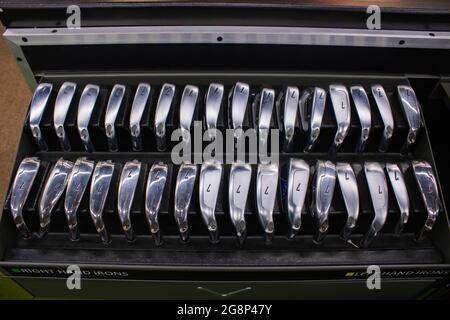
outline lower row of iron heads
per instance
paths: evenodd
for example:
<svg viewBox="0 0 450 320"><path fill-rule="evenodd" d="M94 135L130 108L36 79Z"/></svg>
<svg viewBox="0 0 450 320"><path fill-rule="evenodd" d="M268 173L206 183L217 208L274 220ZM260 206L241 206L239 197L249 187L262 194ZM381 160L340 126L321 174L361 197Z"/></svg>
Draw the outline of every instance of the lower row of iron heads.
<svg viewBox="0 0 450 320"><path fill-rule="evenodd" d="M311 166L301 159L291 159L289 163L286 205L290 229L288 238L294 238L301 228L307 190L312 187L311 213L317 226L313 241L318 245L324 240L329 228L329 213L337 180L340 186L348 217L340 236L348 241L357 222L360 211L359 193L354 170L349 163L318 160L315 165L314 176L310 182ZM111 160L95 162L83 157L74 162L61 158L54 164L46 180L44 188L40 195L38 207L40 229L34 235L41 239L48 233L52 212L65 190L64 208L71 240L79 240L79 231L77 220L77 210L90 181L89 207L90 215L97 231L105 244L110 243L110 236L103 221L102 214L111 183L115 165ZM196 180L199 175L199 201L202 218L209 233L210 243L219 242L219 229L215 215L216 204L223 177L223 164L211 159L202 164L198 176L198 165L182 164L179 168L175 187L174 214L182 242L189 242L188 214ZM374 211L374 218L369 229L362 238L360 245L366 248L382 228L388 215L388 180L392 187L400 210L400 217L394 232L400 234L408 220L410 209L409 197L402 170L397 163L364 162L364 171ZM228 191L229 216L235 228L239 245L243 244L246 238L245 210L252 176L252 167L245 163L236 163L230 166ZM257 168L256 183L257 214L267 243L271 242L275 230L273 213L279 179L279 169L277 164L259 164ZM40 167L40 159L34 157L22 159L12 186L9 205L15 224L25 238L33 237L25 222L22 213L24 205ZM147 179L145 199L145 213L151 233L157 245L162 243L158 214L168 178L168 164L156 163L151 166ZM134 241L136 237L130 218L130 213L142 165L139 160L127 161L122 169L117 194L117 210L127 241ZM437 183L431 166L426 161L412 161L412 167L427 213L426 223L417 233L417 240L423 238L425 232L431 231L441 208Z"/></svg>
<svg viewBox="0 0 450 320"><path fill-rule="evenodd" d="M276 95L275 90L263 87L252 103L255 113L254 126L263 137L263 132L270 129L274 104L278 104L281 116L278 127L283 132L284 149L289 150L293 143L297 119L308 140L304 148L305 152L312 151L319 136L326 104L327 91L319 87L306 89L301 93L296 86L287 86ZM364 150L371 130L372 120L370 103L365 89L361 85L350 86L350 93L344 85L332 84L328 90L337 125L335 136L330 151L337 151L344 141L350 129L351 117L350 95L358 116L361 129L356 151L360 152ZM153 119L144 119L144 113L152 88L148 83L141 83L137 86L129 117L130 139L133 151L142 151L141 121L148 121L154 127L157 151L166 151L167 139L166 122L171 111L174 107L176 86L167 83L162 86ZM91 152L95 149L89 133L89 124L101 89L98 85L88 84L84 88L78 103L77 116L77 126L79 135L85 150ZM54 107L53 124L63 151L71 151L71 146L64 125L77 88L76 83L66 82L59 88ZM419 103L413 89L406 85L398 85L397 95L409 128L404 150L413 145L422 126L422 117ZM41 131L40 124L54 86L49 83L42 83L36 89L30 107L29 122L32 134L41 150L45 152L48 148ZM250 85L238 81L230 91L228 102L228 128L236 130L242 129L250 95ZM394 117L388 97L382 85L371 85L371 92L383 124L383 132L379 145L379 152L386 152L395 129ZM112 88L105 113L104 128L110 151L119 151L115 123L123 103L126 89L124 85L117 84ZM225 97L225 90L223 84L211 83L205 96L204 119L204 129L217 129L218 120ZM179 125L182 130L190 131L200 99L199 87L192 85L185 85L179 105Z"/></svg>

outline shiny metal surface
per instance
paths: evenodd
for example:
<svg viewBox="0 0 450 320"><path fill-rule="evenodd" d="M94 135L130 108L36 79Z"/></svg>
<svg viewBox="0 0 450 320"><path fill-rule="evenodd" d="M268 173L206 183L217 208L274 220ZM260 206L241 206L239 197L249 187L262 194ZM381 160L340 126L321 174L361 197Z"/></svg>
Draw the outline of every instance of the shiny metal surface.
<svg viewBox="0 0 450 320"><path fill-rule="evenodd" d="M350 128L351 114L351 108L349 96L348 92L345 86L341 85L334 84L329 86L329 91L334 112L337 124L337 129L332 147L332 150L337 150L341 144L342 144L348 133Z"/></svg>
<svg viewBox="0 0 450 320"><path fill-rule="evenodd" d="M220 108L222 107L224 95L224 85L217 83L211 83L209 87L206 95L205 104L205 117L206 129L217 129L217 123L219 116L220 112ZM214 132L210 132L210 137L214 137Z"/></svg>
<svg viewBox="0 0 450 320"><path fill-rule="evenodd" d="M198 87L191 85L186 85L183 91L180 103L180 107L179 112L180 126L182 133L183 140L187 143L191 141L191 134L190 130L192 125L193 118L196 110L199 91Z"/></svg>
<svg viewBox="0 0 450 320"><path fill-rule="evenodd" d="M371 88L372 94L375 100L378 109L382 119L384 125L384 129L381 141L380 140L379 151L382 152L386 152L388 149L391 137L392 137L394 129L394 120L390 104L386 93L384 89L381 85L373 85Z"/></svg>
<svg viewBox="0 0 450 320"><path fill-rule="evenodd" d="M422 126L422 118L420 109L420 105L413 89L409 86L403 85L399 85L397 88L398 97L406 118L409 126L409 130L405 146L408 148L415 143L418 133Z"/></svg>
<svg viewBox="0 0 450 320"><path fill-rule="evenodd" d="M126 162L122 170L118 190L118 199L117 201L119 218L120 218L122 224L122 228L128 241L134 241L136 237L131 223L130 214L141 169L141 162L135 160Z"/></svg>
<svg viewBox="0 0 450 320"><path fill-rule="evenodd" d="M364 162L364 170L372 202L374 213L374 218L369 229L361 240L361 246L365 247L369 246L373 239L382 228L384 226L388 212L388 191L386 177L382 166L376 162Z"/></svg>
<svg viewBox="0 0 450 320"><path fill-rule="evenodd" d="M282 123L282 129L284 133L283 150L286 151L290 151L292 147L294 138L295 128L297 120L298 107L300 95L299 94L299 90L297 87L289 86L279 94L277 101L278 109L281 113Z"/></svg>
<svg viewBox="0 0 450 320"><path fill-rule="evenodd" d="M344 201L348 217L345 225L342 230L340 234L341 238L345 240L349 240L352 232L355 226L359 216L360 210L360 205L359 192L356 177L354 171L352 167L349 163L337 162L336 167L338 180Z"/></svg>
<svg viewBox="0 0 450 320"><path fill-rule="evenodd" d="M90 137L88 128L92 113L95 107L98 96L99 95L100 87L96 85L89 84L85 86L85 87L81 95L78 107L77 123L78 129L79 134L82 141L83 146L87 152L94 152L94 147Z"/></svg>
<svg viewBox="0 0 450 320"><path fill-rule="evenodd" d="M187 218L191 201L192 195L194 190L197 173L197 166L190 164L182 164L179 169L176 182L175 191L175 205L174 212L176 221L179 229L181 241L186 243L189 239L189 231L188 220Z"/></svg>
<svg viewBox="0 0 450 320"><path fill-rule="evenodd" d="M412 165L415 177L418 187L419 187L423 202L427 211L427 218L425 223L421 230L416 235L417 240L422 240L426 232L430 232L432 230L437 219L442 205L440 200L438 188L436 179L433 172L433 169L429 163L425 161L413 161Z"/></svg>
<svg viewBox="0 0 450 320"><path fill-rule="evenodd" d="M162 199L163 197L167 179L168 179L168 166L163 163L154 163L151 168L148 176L146 188L145 208L147 220L150 228L150 231L154 239L156 245L160 245L162 243L161 232L159 227L159 223L158 216Z"/></svg>
<svg viewBox="0 0 450 320"><path fill-rule="evenodd" d="M313 238L313 242L320 245L323 241L328 231L329 225L329 220L328 218L329 212L334 195L336 180L336 165L330 161L317 160L315 169L315 173L312 190L312 195L311 212L317 227L317 231Z"/></svg>
<svg viewBox="0 0 450 320"><path fill-rule="evenodd" d="M312 150L319 136L324 112L325 108L326 98L326 92L324 89L317 87L314 88L306 89L303 93L299 101L299 108L302 126L303 130L308 133L308 139L309 139L304 148L304 152L308 152Z"/></svg>
<svg viewBox="0 0 450 320"><path fill-rule="evenodd" d="M141 128L140 126L147 102L151 92L151 86L146 83L140 83L138 86L134 97L130 114L130 121L129 125L131 133L131 137L132 147L133 151L142 151L142 143Z"/></svg>
<svg viewBox="0 0 450 320"><path fill-rule="evenodd" d="M110 237L103 220L103 212L105 204L109 191L114 171L114 163L109 160L105 161L99 161L96 165L92 177L90 189L90 194L89 209L92 220L101 239L104 244L108 244L110 241Z"/></svg>
<svg viewBox="0 0 450 320"><path fill-rule="evenodd" d="M395 228L394 234L400 234L407 222L410 214L410 203L409 199L408 192L404 178L403 172L397 164L391 163L386 163L386 170L388 174L389 179L400 211L400 218Z"/></svg>
<svg viewBox="0 0 450 320"><path fill-rule="evenodd" d="M40 160L34 157L32 158L24 158L21 162L18 169L11 188L9 208L13 217L14 223L21 234L26 239L31 238L31 234L22 215L22 211L39 170L40 166Z"/></svg>
<svg viewBox="0 0 450 320"><path fill-rule="evenodd" d="M270 243L272 241L274 234L273 212L277 193L278 179L278 165L274 164L259 164L258 166L256 186L256 198L259 221L264 231L266 243Z"/></svg>
<svg viewBox="0 0 450 320"><path fill-rule="evenodd" d="M29 117L29 123L32 134L37 144L41 151L48 151L48 146L42 135L40 127L40 123L48 103L49 98L51 94L53 85L49 83L40 83L34 92L30 106Z"/></svg>
<svg viewBox="0 0 450 320"><path fill-rule="evenodd" d="M219 240L219 235L217 222L215 216L215 211L222 178L222 165L220 162L213 160L208 160L203 163L200 170L199 191L199 198L200 208L203 220L209 232L209 239L211 243L217 243Z"/></svg>
<svg viewBox="0 0 450 320"><path fill-rule="evenodd" d="M48 176L39 200L39 213L40 229L38 235L39 238L43 238L47 233L49 229L51 220L51 214L54 208L64 191L66 187L70 173L71 173L74 163L70 161L60 158L53 166L51 171Z"/></svg>
<svg viewBox="0 0 450 320"><path fill-rule="evenodd" d="M115 124L125 93L126 89L124 85L116 84L113 88L110 95L107 106L105 117L105 123L104 123L106 135L108 143L109 151L118 151L118 145L117 136L115 128Z"/></svg>
<svg viewBox="0 0 450 320"><path fill-rule="evenodd" d="M228 195L229 211L232 222L236 230L237 240L239 245L242 246L246 238L247 233L245 217L245 212L251 179L252 173L252 169L249 164L241 163L234 163L231 167L230 171Z"/></svg>
<svg viewBox="0 0 450 320"><path fill-rule="evenodd" d="M258 104L255 109L257 109L257 125L259 145L258 148L264 152L264 150L268 151L268 141L269 135L272 116L273 108L275 100L275 92L273 89L263 88L255 100Z"/></svg>
<svg viewBox="0 0 450 320"><path fill-rule="evenodd" d="M72 104L73 98L76 92L77 84L70 82L64 82L61 87L56 98L53 117L54 127L57 136L63 151L70 151L71 149L70 143L66 134L64 125L69 109Z"/></svg>
<svg viewBox="0 0 450 320"><path fill-rule="evenodd" d="M246 114L247 110L248 101L250 93L250 88L248 84L240 82L237 82L232 89L229 94L229 127L234 130L234 138L239 139L243 132L242 128L244 119Z"/></svg>
<svg viewBox="0 0 450 320"><path fill-rule="evenodd" d="M364 151L367 140L368 140L371 128L371 112L370 103L367 94L365 90L362 86L352 86L350 89L351 94L357 113L360 122L361 130L360 137L357 144L356 152L360 152Z"/></svg>
<svg viewBox="0 0 450 320"><path fill-rule="evenodd" d="M174 102L175 92L176 89L174 85L165 83L162 87L159 97L155 113L154 125L156 136L157 147L158 151L165 151L167 142L166 141L166 121L173 103Z"/></svg>
<svg viewBox="0 0 450 320"><path fill-rule="evenodd" d="M288 238L294 238L301 228L302 216L306 194L308 189L310 174L310 166L303 159L291 159L289 164L288 183L288 192L286 202L287 200L288 217L290 224L290 230L288 234Z"/></svg>
<svg viewBox="0 0 450 320"><path fill-rule="evenodd" d="M94 168L94 161L91 161L85 158L79 158L75 163L69 176L67 186L64 205L65 214L67 219L69 230L70 239L75 242L79 237L79 230L77 220L77 212L87 186L91 177L92 172Z"/></svg>

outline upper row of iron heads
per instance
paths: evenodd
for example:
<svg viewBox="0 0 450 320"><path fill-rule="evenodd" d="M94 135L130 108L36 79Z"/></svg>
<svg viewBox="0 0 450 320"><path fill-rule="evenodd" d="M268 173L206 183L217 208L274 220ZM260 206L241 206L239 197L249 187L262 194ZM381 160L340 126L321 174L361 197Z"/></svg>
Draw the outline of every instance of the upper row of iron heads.
<svg viewBox="0 0 450 320"><path fill-rule="evenodd" d="M297 121L307 136L304 152L312 151L320 133L326 103L327 91L319 87L305 89L301 94L297 87L287 86L276 95L274 89L264 88L256 95L253 104L256 113L254 125L258 132L260 139L267 137L267 133L270 129L274 103L279 105L282 119L279 126L282 133L284 150L288 150L294 142L294 133ZM350 87L350 94L344 85L332 84L328 90L337 125L337 129L330 150L337 151L344 141L350 129L351 113L350 95L358 116L361 130L355 151L363 151L368 140L372 125L372 118L370 104L367 93L363 87L358 85ZM167 151L167 135L166 124L170 111L174 106L176 85L165 83L161 88L155 112L154 119L148 119L153 125L155 131L157 151ZM71 151L71 146L64 125L78 85L68 81L60 86L55 102L53 118L53 125L63 151ZM100 92L100 85L86 84L80 97L77 112L77 127L84 149L90 152L94 151L94 145L89 134L89 123ZM420 105L413 89L406 85L397 85L397 95L409 128L404 150L407 150L415 141L423 123ZM148 83L140 83L137 87L133 101L129 118L131 144L134 151L143 151L141 123L152 88ZM40 83L34 93L30 107L29 122L32 134L41 150L48 151L48 146L42 134L40 123L53 89L52 83ZM228 127L237 133L242 128L250 97L250 85L238 81L229 92L228 103ZM371 92L383 123L383 132L378 149L381 153L387 151L395 128L394 117L388 97L382 85L371 85ZM111 91L107 105L104 123L104 129L110 151L118 151L118 141L115 124L124 98L126 89L125 85L115 84ZM205 95L204 129L216 130L218 119L225 97L225 87L218 83L211 83ZM185 85L179 105L179 126L182 131L188 133L192 127L194 115L199 103L199 87L192 85Z"/></svg>

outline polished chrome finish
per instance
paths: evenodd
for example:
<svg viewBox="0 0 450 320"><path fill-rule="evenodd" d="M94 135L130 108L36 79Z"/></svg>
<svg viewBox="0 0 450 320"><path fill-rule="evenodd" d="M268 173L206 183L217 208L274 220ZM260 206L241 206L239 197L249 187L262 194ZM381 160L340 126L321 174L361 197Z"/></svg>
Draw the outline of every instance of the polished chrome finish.
<svg viewBox="0 0 450 320"><path fill-rule="evenodd" d="M248 101L250 93L250 88L248 84L240 82L237 82L229 94L229 127L234 130L234 135L235 139L239 139L243 133L243 123L247 109Z"/></svg>
<svg viewBox="0 0 450 320"><path fill-rule="evenodd" d="M282 129L284 132L283 151L290 151L292 147L294 136L298 110L299 98L299 90L297 87L289 86L279 94L277 101L278 109L281 114L282 124Z"/></svg>
<svg viewBox="0 0 450 320"><path fill-rule="evenodd" d="M337 124L337 129L332 147L332 151L336 151L343 142L348 134L350 128L351 114L351 108L349 96L348 92L345 86L341 85L330 85L329 88L330 96Z"/></svg>
<svg viewBox="0 0 450 320"><path fill-rule="evenodd" d="M373 96L380 114L384 125L384 129L382 138L380 142L379 149L380 152L386 152L388 149L390 140L393 134L394 128L394 120L390 104L385 91L381 85L373 85L371 88L372 94Z"/></svg>
<svg viewBox="0 0 450 320"><path fill-rule="evenodd" d="M261 92L254 101L258 104L254 110L257 110L257 122L256 124L258 132L259 147L260 152L268 152L268 141L273 109L275 98L275 92L273 89L263 88Z"/></svg>
<svg viewBox="0 0 450 320"><path fill-rule="evenodd" d="M278 166L275 164L259 164L258 166L256 188L256 198L259 221L265 233L265 239L268 244L273 240L274 232L273 211L277 194L278 178Z"/></svg>
<svg viewBox="0 0 450 320"><path fill-rule="evenodd" d="M418 133L422 126L422 120L420 106L419 102L413 89L409 86L403 85L398 85L397 89L399 101L402 107L409 126L409 130L406 143L406 148L408 148L415 143Z"/></svg>
<svg viewBox="0 0 450 320"><path fill-rule="evenodd" d="M247 233L245 217L245 212L252 174L252 169L249 164L241 163L234 163L231 167L230 171L228 196L230 217L236 230L237 238L239 246L242 246L246 238Z"/></svg>
<svg viewBox="0 0 450 320"><path fill-rule="evenodd" d="M217 222L215 216L215 211L217 203L217 199L220 188L222 177L222 164L219 162L214 160L204 161L201 167L199 185L199 202L203 220L208 229L209 235L209 239L211 243L217 243L219 240L219 236Z"/></svg>
<svg viewBox="0 0 450 320"><path fill-rule="evenodd" d="M122 104L123 98L124 98L126 89L124 85L116 84L113 88L110 95L105 116L105 130L108 143L109 151L114 151L112 152L118 151L118 145L117 136L115 128L115 123Z"/></svg>
<svg viewBox="0 0 450 320"><path fill-rule="evenodd" d="M76 92L77 84L70 82L64 82L61 87L56 98L53 117L54 127L55 131L60 143L61 147L63 151L70 151L71 149L70 143L66 134L64 125L68 112L73 100L73 98Z"/></svg>
<svg viewBox="0 0 450 320"><path fill-rule="evenodd" d="M316 87L313 89L311 88L304 91L299 101L299 108L302 126L303 130L308 133L309 139L304 149L305 152L308 152L312 150L319 136L324 112L325 108L326 98L326 92L323 88Z"/></svg>
<svg viewBox="0 0 450 320"><path fill-rule="evenodd" d="M180 236L182 242L187 242L189 239L188 214L191 200L195 184L197 173L197 166L190 164L182 164L179 169L175 189L175 219L179 228Z"/></svg>
<svg viewBox="0 0 450 320"><path fill-rule="evenodd" d="M156 245L161 245L162 241L161 236L161 232L159 226L158 216L162 199L164 194L165 187L168 176L168 166L163 163L154 163L151 168L148 176L146 190L145 207L147 220L150 228L150 231L154 239Z"/></svg>
<svg viewBox="0 0 450 320"><path fill-rule="evenodd" d="M132 161L128 161L123 167L120 179L118 191L118 211L119 217L121 221L123 230L128 241L134 241L136 237L132 226L130 218L130 214L141 169L141 162L134 160Z"/></svg>
<svg viewBox="0 0 450 320"><path fill-rule="evenodd" d="M129 125L131 134L131 138L132 146L133 151L142 151L142 142L141 129L140 125L147 103L149 97L151 92L151 86L146 83L140 83L137 88L132 105L130 116L130 121Z"/></svg>
<svg viewBox="0 0 450 320"><path fill-rule="evenodd" d="M79 231L77 221L77 211L80 204L94 168L94 161L87 160L86 158L79 158L75 163L68 179L67 187L64 205L65 212L68 223L70 238L73 242L79 239Z"/></svg>
<svg viewBox="0 0 450 320"><path fill-rule="evenodd" d="M224 85L216 83L211 83L209 87L206 95L205 104L205 121L207 130L211 129L212 131L208 132L211 138L215 137L215 132L212 130L217 130L217 123L222 105L223 101L224 93Z"/></svg>
<svg viewBox="0 0 450 320"><path fill-rule="evenodd" d="M199 91L198 87L191 85L186 85L183 91L182 97L181 97L179 113L180 125L183 141L187 143L191 141L191 134L190 130L192 125L193 118L196 110Z"/></svg>
<svg viewBox="0 0 450 320"><path fill-rule="evenodd" d="M351 165L347 163L339 162L336 165L338 181L342 194L346 208L347 214L348 216L347 221L341 232L341 238L345 240L349 240L352 232L356 224L360 211L359 194L358 187L355 174L353 169Z"/></svg>
<svg viewBox="0 0 450 320"><path fill-rule="evenodd" d="M40 83L36 89L33 95L30 107L29 116L29 123L32 134L35 140L41 151L48 151L48 146L42 135L40 127L40 123L48 103L49 98L51 94L53 85L48 83Z"/></svg>
<svg viewBox="0 0 450 320"><path fill-rule="evenodd" d="M114 163L108 159L107 161L101 161L96 164L92 177L90 189L90 194L89 209L91 217L97 231L100 236L103 243L107 245L110 241L110 237L103 220L103 212L113 176L114 170Z"/></svg>
<svg viewBox="0 0 450 320"><path fill-rule="evenodd" d="M288 217L290 224L290 230L288 234L288 238L293 239L300 230L305 199L308 188L310 175L310 167L304 160L298 159L291 159L289 164L288 183L287 205L288 213Z"/></svg>
<svg viewBox="0 0 450 320"><path fill-rule="evenodd" d="M88 128L92 113L96 104L100 89L100 87L96 85L89 84L85 86L85 87L80 98L78 109L78 113L77 120L78 131L84 147L86 151L90 152L94 151L94 147L90 138Z"/></svg>
<svg viewBox="0 0 450 320"><path fill-rule="evenodd" d="M328 216L331 205L333 199L336 181L336 165L330 161L317 160L315 171L315 175L313 183L312 194L311 213L314 219L318 229L313 238L313 242L316 244L321 244L328 232L329 224Z"/></svg>
<svg viewBox="0 0 450 320"><path fill-rule="evenodd" d="M373 206L375 216L368 231L361 240L361 247L367 247L384 225L388 214L388 191L386 178L382 166L376 162L365 162L364 167L365 174Z"/></svg>
<svg viewBox="0 0 450 320"><path fill-rule="evenodd" d="M404 178L403 173L397 164L391 163L386 163L386 169L391 185L395 195L400 212L400 218L395 228L394 234L400 234L402 231L408 220L410 212L410 203L409 199L408 192Z"/></svg>
<svg viewBox="0 0 450 320"><path fill-rule="evenodd" d="M350 89L351 95L357 112L361 127L360 137L357 144L356 151L360 152L364 151L367 140L368 140L371 128L371 112L370 103L367 94L365 90L362 86L352 86Z"/></svg>
<svg viewBox="0 0 450 320"><path fill-rule="evenodd" d="M166 141L166 121L173 103L175 95L175 86L171 84L165 83L161 89L155 113L154 128L155 128L157 147L158 151L165 151L167 142Z"/></svg>
<svg viewBox="0 0 450 320"><path fill-rule="evenodd" d="M421 230L417 233L416 238L418 241L422 240L426 232L428 232L432 230L439 214L441 207L441 201L439 197L439 193L436 179L433 173L433 170L430 164L424 161L413 161L412 165L416 181L419 187L424 204L427 211L427 218L425 223Z"/></svg>
<svg viewBox="0 0 450 320"><path fill-rule="evenodd" d="M40 167L40 160L37 158L24 158L21 162L18 169L11 189L9 206L15 225L24 238L27 239L31 237L31 234L22 215L22 211Z"/></svg>
<svg viewBox="0 0 450 320"><path fill-rule="evenodd" d="M40 229L38 235L39 238L43 238L48 232L50 225L52 211L58 202L66 187L70 173L74 165L73 162L60 158L53 167L46 181L43 192L41 194L39 202L39 211Z"/></svg>

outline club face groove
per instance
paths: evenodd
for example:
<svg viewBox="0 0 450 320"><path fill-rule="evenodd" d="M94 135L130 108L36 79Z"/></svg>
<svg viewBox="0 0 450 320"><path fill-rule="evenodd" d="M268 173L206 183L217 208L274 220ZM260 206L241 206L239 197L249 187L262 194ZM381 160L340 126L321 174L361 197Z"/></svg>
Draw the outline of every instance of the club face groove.
<svg viewBox="0 0 450 320"><path fill-rule="evenodd" d="M86 159L87 158L79 158L75 163L70 173L67 184L67 188L65 198L64 207L69 229L70 239L74 241L79 239L79 232L77 220L77 211L87 186L91 177L92 172L94 168L94 162Z"/></svg>
<svg viewBox="0 0 450 320"><path fill-rule="evenodd" d="M228 196L230 217L235 228L238 242L241 247L245 241L247 232L246 231L245 213L248 195L251 181L252 169L249 164L241 163L234 163L231 167L230 171Z"/></svg>
<svg viewBox="0 0 450 320"><path fill-rule="evenodd" d="M179 169L176 182L175 191L175 205L174 212L176 221L179 229L181 241L186 243L189 239L189 230L187 217L193 192L194 190L197 173L197 166L189 164L182 164Z"/></svg>
<svg viewBox="0 0 450 320"><path fill-rule="evenodd" d="M422 126L422 118L420 109L420 105L413 89L409 86L403 85L399 85L397 88L398 97L409 126L409 130L406 142L404 147L408 148L415 143L418 133Z"/></svg>
<svg viewBox="0 0 450 320"><path fill-rule="evenodd" d="M288 216L290 227L288 238L294 238L301 228L302 214L307 191L309 186L310 168L308 164L303 159L291 159L289 164L288 183L288 189L287 202Z"/></svg>
<svg viewBox="0 0 450 320"><path fill-rule="evenodd" d="M39 213L40 229L38 235L39 238L43 238L47 234L51 219L51 214L55 206L64 192L67 185L68 179L74 165L73 162L60 158L54 165L50 173L47 178L44 188L39 201Z"/></svg>
<svg viewBox="0 0 450 320"><path fill-rule="evenodd" d="M278 178L278 165L274 164L259 164L257 173L256 198L259 221L264 231L265 239L267 244L271 243L274 233L273 211L277 192Z"/></svg>
<svg viewBox="0 0 450 320"><path fill-rule="evenodd" d="M25 240L30 238L31 234L23 218L22 211L39 170L40 166L40 160L34 157L32 158L24 158L21 162L18 169L12 186L9 206L15 225Z"/></svg>
<svg viewBox="0 0 450 320"><path fill-rule="evenodd" d="M361 129L360 137L357 144L356 152L363 152L365 148L367 140L368 140L371 128L371 112L370 103L367 94L365 90L362 86L352 86L350 89L351 94L360 123Z"/></svg>
<svg viewBox="0 0 450 320"><path fill-rule="evenodd" d="M219 240L218 225L215 216L215 210L222 177L222 164L217 161L210 160L203 163L200 170L199 193L199 199L201 212L203 220L208 230L211 243L217 243Z"/></svg>
<svg viewBox="0 0 450 320"><path fill-rule="evenodd" d="M329 91L334 112L337 124L337 129L332 147L332 150L337 150L344 141L348 133L350 128L351 112L351 108L348 91L345 86L341 85L329 85Z"/></svg>
<svg viewBox="0 0 450 320"><path fill-rule="evenodd" d="M85 86L85 87L81 95L78 107L77 124L78 130L84 149L89 152L94 152L94 146L91 140L88 128L89 126L90 120L96 104L100 89L100 87L96 85L89 84Z"/></svg>
<svg viewBox="0 0 450 320"><path fill-rule="evenodd" d="M118 145L117 136L115 128L115 123L120 110L125 93L126 89L124 85L116 84L113 88L110 95L107 106L105 117L105 123L104 123L106 135L108 143L109 151L113 152L118 151Z"/></svg>
<svg viewBox="0 0 450 320"><path fill-rule="evenodd" d="M358 185L357 184L356 177L354 171L352 167L349 163L338 162L336 165L337 175L338 180L344 201L348 217L345 225L340 234L342 239L346 240L350 239L351 234L355 226L359 216L360 210Z"/></svg>
<svg viewBox="0 0 450 320"><path fill-rule="evenodd" d="M42 135L40 124L42 118L48 103L48 101L52 91L53 85L49 83L40 83L37 87L33 95L32 100L30 106L29 119L29 123L32 135L41 151L48 151L48 146Z"/></svg>
<svg viewBox="0 0 450 320"><path fill-rule="evenodd" d="M167 118L174 102L175 95L176 89L173 84L166 83L162 86L156 109L155 114L154 126L155 130L157 147L158 151L165 151L167 142L166 141L166 124Z"/></svg>
<svg viewBox="0 0 450 320"><path fill-rule="evenodd" d="M163 163L156 163L152 165L149 173L147 181L145 207L147 220L150 228L150 231L155 241L155 245L160 245L162 240L161 239L161 232L159 226L158 216L166 184L168 173L168 166Z"/></svg>
<svg viewBox="0 0 450 320"><path fill-rule="evenodd" d="M122 224L122 228L128 241L134 241L136 237L131 223L130 217L130 213L134 198L136 189L140 174L141 168L141 162L135 160L129 161L123 167L120 179L118 191L118 199L117 201L119 218L120 218Z"/></svg>
<svg viewBox="0 0 450 320"><path fill-rule="evenodd" d="M90 191L89 211L90 211L91 218L101 239L104 244L108 244L110 241L110 237L103 220L103 212L113 176L115 164L109 160L107 161L101 161L97 163L94 169L91 182Z"/></svg>
<svg viewBox="0 0 450 320"><path fill-rule="evenodd" d="M140 126L142 119L149 97L151 93L151 86L146 83L140 83L137 88L133 101L130 114L130 122L129 124L131 136L131 142L133 151L142 151L142 143L141 126Z"/></svg>
<svg viewBox="0 0 450 320"><path fill-rule="evenodd" d="M70 82L64 82L61 87L57 95L55 103L53 122L54 122L54 128L59 141L61 147L63 151L71 151L71 146L64 127L65 121L74 96L76 92L77 84Z"/></svg>
<svg viewBox="0 0 450 320"><path fill-rule="evenodd" d="M381 116L383 122L384 128L382 137L379 146L379 152L385 152L388 150L391 138L393 134L394 128L394 120L389 100L388 101L387 95L383 87L377 84L371 87L372 94L376 103L375 103Z"/></svg>

